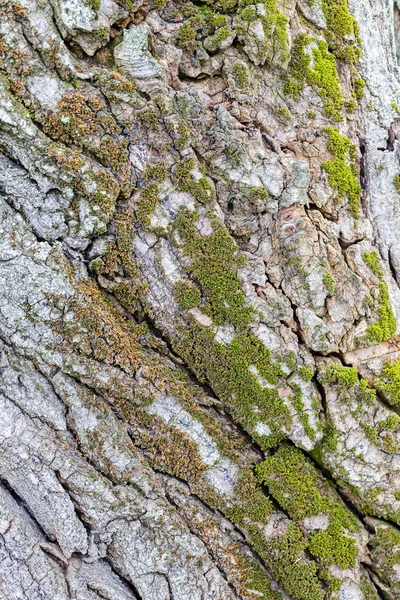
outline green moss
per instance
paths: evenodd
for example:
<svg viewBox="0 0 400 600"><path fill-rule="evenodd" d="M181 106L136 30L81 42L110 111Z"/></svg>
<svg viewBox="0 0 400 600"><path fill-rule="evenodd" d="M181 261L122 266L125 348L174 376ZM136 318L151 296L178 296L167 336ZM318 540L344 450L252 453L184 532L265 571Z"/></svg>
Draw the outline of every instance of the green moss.
<svg viewBox="0 0 400 600"><path fill-rule="evenodd" d="M310 536L308 548L311 554L315 556L327 566L335 564L344 569L355 567L355 561L357 554L357 550L354 539L342 535L340 524L335 523L334 525L330 525L326 531L318 531Z"/></svg>
<svg viewBox="0 0 400 600"><path fill-rule="evenodd" d="M156 131L160 131L161 128L160 123L160 119L161 119L160 115L156 110L152 109L148 109L138 113L138 116L143 123L150 129Z"/></svg>
<svg viewBox="0 0 400 600"><path fill-rule="evenodd" d="M240 280L236 272L237 268L243 264L243 257L238 251L234 240L222 226L209 236L202 236L198 234L194 223L197 218L196 214L181 209L175 223L184 251L191 259L191 264L187 271L200 283L206 302L202 310L213 318L213 322L217 325L221 325L227 322L242 330L250 324L253 314L253 309L245 303L244 293L239 289Z"/></svg>
<svg viewBox="0 0 400 600"><path fill-rule="evenodd" d="M365 600L379 600L379 597L375 587L374 586L368 579L364 578L361 583L361 590L364 596Z"/></svg>
<svg viewBox="0 0 400 600"><path fill-rule="evenodd" d="M328 291L329 295L331 296L334 294L335 290L335 280L330 272L326 272L328 273L325 273L322 280L324 285Z"/></svg>
<svg viewBox="0 0 400 600"><path fill-rule="evenodd" d="M358 218L360 211L360 202L361 188L357 179L357 169L355 164L348 164L347 159L347 154L350 159L354 158L354 150L349 139L341 135L338 130L332 127L328 127L324 129L328 137L328 148L335 158L322 164L321 167L328 175L328 181L330 185L337 193L339 198L343 198L347 197L350 211L354 218Z"/></svg>
<svg viewBox="0 0 400 600"><path fill-rule="evenodd" d="M274 577L277 581L282 583L289 595L297 600L322 600L325 595L323 589L318 580L317 573L317 568L315 563L305 561L304 552L307 547L307 542L303 536L299 526L295 523L291 522L286 533L278 537L274 538L269 542L267 551L270 558L270 567Z"/></svg>
<svg viewBox="0 0 400 600"><path fill-rule="evenodd" d="M391 415L386 419L379 422L378 425L381 429L386 430L393 431L399 427L400 423L400 417L397 415L392 414L394 415ZM399 385L400 383L400 371L399 373ZM400 385L399 387L399 392L400 390Z"/></svg>
<svg viewBox="0 0 400 600"><path fill-rule="evenodd" d="M359 77L354 78L354 83L353 85L354 89L354 93L357 100L361 100L364 96L365 92L365 88L366 84L363 78Z"/></svg>
<svg viewBox="0 0 400 600"><path fill-rule="evenodd" d="M176 37L176 42L177 46L191 53L196 49L197 43L196 38L197 34L196 29L194 29L187 21L180 26L178 33Z"/></svg>
<svg viewBox="0 0 400 600"><path fill-rule="evenodd" d="M372 559L380 559L386 568L390 568L396 565L400 564L400 533L390 526L388 527L383 527L379 528L376 534L372 539L370 544L372 549Z"/></svg>
<svg viewBox="0 0 400 600"><path fill-rule="evenodd" d="M396 319L390 304L390 298L387 284L383 281L383 271L381 267L378 255L376 251L363 254L363 258L365 262L371 270L380 280L378 302L378 320L375 324L368 326L366 334L366 339L370 342L381 342L390 339L395 335L397 327Z"/></svg>
<svg viewBox="0 0 400 600"><path fill-rule="evenodd" d="M300 93L306 84L310 85L317 90L323 102L325 113L339 122L342 118L341 113L344 104L337 70L335 57L329 52L327 43L320 40L316 42L317 46L312 49L313 61L313 67L311 67L311 54L305 50L315 40L306 34L301 34L296 39L293 45L292 54L287 73L285 76L284 93L298 101Z"/></svg>
<svg viewBox="0 0 400 600"><path fill-rule="evenodd" d="M384 275L383 274L380 262L377 251L371 251L373 252L363 254L363 259L373 273L380 278Z"/></svg>
<svg viewBox="0 0 400 600"><path fill-rule="evenodd" d="M243 91L248 90L249 86L249 79L247 67L242 63L238 62L234 62L231 71L233 79L237 87Z"/></svg>
<svg viewBox="0 0 400 600"><path fill-rule="evenodd" d="M255 12L254 0L239 0L238 9L238 16L244 21L249 23L257 19L261 20L266 38L265 44L260 46L259 51L259 57L262 64L268 59L273 59L278 53L281 62L285 62L288 57L288 39L287 28L288 20L278 9L276 0L261 0L260 4L264 4L266 13L264 17Z"/></svg>
<svg viewBox="0 0 400 600"><path fill-rule="evenodd" d="M160 10L166 7L167 1L165 0L154 0L154 4L156 8Z"/></svg>
<svg viewBox="0 0 400 600"><path fill-rule="evenodd" d="M304 381L310 381L313 379L314 375L314 371L304 366L300 366L298 370L299 374Z"/></svg>
<svg viewBox="0 0 400 600"><path fill-rule="evenodd" d="M346 388L353 387L359 382L358 378L358 374L356 369L352 367L343 367L339 365L335 364L329 366L326 370L321 379L323 383L339 383L342 388Z"/></svg>
<svg viewBox="0 0 400 600"><path fill-rule="evenodd" d="M267 486L271 494L292 518L302 519L321 514L327 514L336 522L353 532L357 526L355 518L332 492L330 487L311 462L304 455L300 450L294 447L282 445L273 456L267 457L256 469L259 480Z"/></svg>
<svg viewBox="0 0 400 600"><path fill-rule="evenodd" d="M261 206L265 205L269 197L269 195L268 191L264 188L252 187L249 191L247 195L250 201L255 205Z"/></svg>
<svg viewBox="0 0 400 600"><path fill-rule="evenodd" d="M337 433L335 428L331 420L327 419L324 425L324 434L322 444L324 451L328 453L333 453L336 449L338 444Z"/></svg>
<svg viewBox="0 0 400 600"><path fill-rule="evenodd" d="M325 35L327 41L330 47L337 58L351 64L355 65L360 57L361 53L359 46L360 42L359 31L357 23L354 17L349 12L347 0L322 0L322 6L327 23L327 28Z"/></svg>
<svg viewBox="0 0 400 600"><path fill-rule="evenodd" d="M186 157L178 164L175 171L175 176L179 189L185 192L191 193L199 202L206 204L215 199L215 190L206 177L202 177L196 181L192 173L195 166L195 162L193 158Z"/></svg>
<svg viewBox="0 0 400 600"><path fill-rule="evenodd" d="M188 126L184 123L180 123L177 129L177 137L175 141L174 145L177 150L180 150L185 147L190 138L190 130Z"/></svg>
<svg viewBox="0 0 400 600"><path fill-rule="evenodd" d="M251 469L243 469L238 478L235 488L235 501L232 507L227 510L227 516L234 521L236 525L245 526L249 519L255 522L264 524L268 522L270 516L274 510L273 504L270 500L263 492L256 477Z"/></svg>
<svg viewBox="0 0 400 600"><path fill-rule="evenodd" d="M149 183L141 192L139 200L136 207L136 214L138 221L146 225L150 225L150 216L154 211L158 203L159 199L159 187L157 183Z"/></svg>
<svg viewBox="0 0 400 600"><path fill-rule="evenodd" d="M290 350L286 355L284 358L284 361L286 365L291 371L295 371L297 366L296 363L296 353L292 350Z"/></svg>
<svg viewBox="0 0 400 600"><path fill-rule="evenodd" d="M231 30L227 27L222 27L218 29L217 30L215 34L214 33L213 39L217 45L220 45L225 39L230 38L228 37L232 35L232 30Z"/></svg>
<svg viewBox="0 0 400 600"><path fill-rule="evenodd" d="M393 179L393 183L397 193L400 194L400 175L398 174L396 174Z"/></svg>
<svg viewBox="0 0 400 600"><path fill-rule="evenodd" d="M101 0L86 0L87 4L95 11L97 12L100 8L101 4Z"/></svg>
<svg viewBox="0 0 400 600"><path fill-rule="evenodd" d="M160 162L153 165L147 166L143 173L143 177L146 181L153 180L160 182L164 181L168 176L168 172L165 163Z"/></svg>
<svg viewBox="0 0 400 600"><path fill-rule="evenodd" d="M366 338L369 342L374 342L379 343L390 339L395 335L397 327L397 322L390 304L390 300L388 288L386 283L381 282L379 287L378 306L378 321L374 324L367 327Z"/></svg>
<svg viewBox="0 0 400 600"><path fill-rule="evenodd" d="M174 295L180 307L184 309L190 309L195 308L199 306L201 302L201 295L199 290L196 285L191 282L187 281L181 281L174 284Z"/></svg>
<svg viewBox="0 0 400 600"><path fill-rule="evenodd" d="M370 425L367 423L362 422L361 424L360 424L364 432L367 439L374 445L378 447L380 447L380 439L378 433L375 428Z"/></svg>
<svg viewBox="0 0 400 600"><path fill-rule="evenodd" d="M319 94L323 102L325 112L327 116L332 117L337 121L342 120L341 111L343 104L343 99L337 70L335 57L329 52L327 43L319 40L317 48L313 48L314 62L314 66L313 70L310 74L309 83L314 87L318 88Z"/></svg>
<svg viewBox="0 0 400 600"><path fill-rule="evenodd" d="M381 374L381 378L377 384L378 389L382 391L392 405L396 405L400 404L400 359L398 360L384 363L384 366Z"/></svg>
<svg viewBox="0 0 400 600"><path fill-rule="evenodd" d="M254 432L253 436L264 449L275 445L284 437L283 428L288 427L291 421L289 410L275 388L261 386L256 375L249 371L250 366L255 366L262 377L274 386L282 374L280 365L272 362L269 351L260 340L244 332L239 334L227 345L215 341L213 330L194 322L180 332L180 339L174 343L174 347L194 371L201 382L207 382L221 400L228 406L229 410L242 425L250 432L254 430L258 423L266 423L271 431L271 435L261 435Z"/></svg>
<svg viewBox="0 0 400 600"><path fill-rule="evenodd" d="M257 474L261 482L267 485L270 493L284 510L294 519L301 521L305 518L325 514L329 517L329 524L326 530L316 531L311 534L308 540L303 542L304 546L318 561L321 567L325 569L335 564L342 568L354 567L357 550L354 539L350 538L347 534L356 531L358 526L354 516L334 493L329 485L310 461L296 448L289 446L281 446L273 456L268 457L257 466Z"/></svg>

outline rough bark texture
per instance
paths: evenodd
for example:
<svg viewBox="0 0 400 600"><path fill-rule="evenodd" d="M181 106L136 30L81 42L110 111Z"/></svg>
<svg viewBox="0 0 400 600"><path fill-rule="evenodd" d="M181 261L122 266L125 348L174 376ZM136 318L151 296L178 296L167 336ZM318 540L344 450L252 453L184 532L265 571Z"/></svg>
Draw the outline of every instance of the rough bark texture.
<svg viewBox="0 0 400 600"><path fill-rule="evenodd" d="M152 600L371 600L400 598L400 172L399 164L400 90L394 26L400 20L398 6L386 0L198 0L0 0L0 597L5 599Z"/></svg>

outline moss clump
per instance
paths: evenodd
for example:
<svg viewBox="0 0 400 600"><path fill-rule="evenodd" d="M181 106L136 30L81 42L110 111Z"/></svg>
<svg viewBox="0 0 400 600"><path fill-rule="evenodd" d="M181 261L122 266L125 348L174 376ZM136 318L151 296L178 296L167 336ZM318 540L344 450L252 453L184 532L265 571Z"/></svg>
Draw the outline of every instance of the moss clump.
<svg viewBox="0 0 400 600"><path fill-rule="evenodd" d="M205 176L197 180L193 176L192 171L195 167L195 160L189 157L182 160L177 166L175 172L175 176L179 189L185 192L191 193L201 204L206 204L215 199L215 192L213 187Z"/></svg>
<svg viewBox="0 0 400 600"><path fill-rule="evenodd" d="M253 314L253 309L245 303L244 294L239 288L241 282L236 272L237 268L243 264L243 257L238 251L234 241L225 228L221 227L209 236L202 236L198 234L195 225L197 214L189 211L181 210L177 217L175 224L184 252L192 259L188 272L200 283L206 302L202 310L212 318L215 325L221 325L228 321L240 330L244 329L250 324Z"/></svg>
<svg viewBox="0 0 400 600"><path fill-rule="evenodd" d="M376 274L380 279L383 275L383 274L380 262L377 251L371 251L373 252L363 254L363 259L375 276Z"/></svg>
<svg viewBox="0 0 400 600"><path fill-rule="evenodd" d="M393 567L400 564L400 533L392 527L388 526L389 527L380 527L370 543L371 549L371 558L382 570L382 575L386 570L387 583L391 584L389 580Z"/></svg>
<svg viewBox="0 0 400 600"><path fill-rule="evenodd" d="M300 450L287 446L281 446L273 456L268 457L256 467L259 480L267 486L271 494L292 518L301 521L305 518L325 514L329 517L329 524L327 530L313 531L308 540L304 540L304 549L308 549L311 554L316 557L324 569L335 564L342 568L354 567L357 551L354 539L350 538L347 534L357 530L357 522L353 514L348 510L314 466L303 454Z"/></svg>
<svg viewBox="0 0 400 600"><path fill-rule="evenodd" d="M161 118L159 113L154 109L149 109L139 112L138 116L143 123L151 130L156 131L161 131L161 123L160 125Z"/></svg>
<svg viewBox="0 0 400 600"><path fill-rule="evenodd" d="M375 324L368 326L366 334L366 339L370 342L380 342L385 341L391 338L395 335L397 327L396 319L390 304L390 298L387 284L384 281L383 271L376 250L369 253L364 253L362 257L371 270L380 280L378 302L378 320Z"/></svg>
<svg viewBox="0 0 400 600"><path fill-rule="evenodd" d="M86 0L86 2L93 10L97 12L100 8L101 4L101 0Z"/></svg>
<svg viewBox="0 0 400 600"><path fill-rule="evenodd" d="M160 162L153 165L147 166L143 173L143 177L146 181L153 180L160 182L164 181L168 176L168 172L165 163Z"/></svg>
<svg viewBox="0 0 400 600"><path fill-rule="evenodd" d="M338 121L342 120L341 110L344 104L337 70L335 57L329 52L327 43L320 40L312 50L313 62L313 67L311 67L311 56L305 49L315 40L306 34L301 34L296 39L293 47L291 59L285 79L284 88L283 92L297 100L305 84L308 84L317 90L323 102L325 113L331 117Z"/></svg>
<svg viewBox="0 0 400 600"><path fill-rule="evenodd" d="M353 85L354 89L354 93L357 100L361 100L364 96L366 84L363 78L359 77L354 78L354 83Z"/></svg>
<svg viewBox="0 0 400 600"><path fill-rule="evenodd" d="M269 542L267 551L270 559L270 567L274 576L277 581L282 583L289 595L297 600L323 600L325 595L322 587L318 580L316 563L310 562L306 562L304 555L307 545L307 541L303 536L299 526L295 523L291 522L286 533L278 537L274 538Z"/></svg>
<svg viewBox="0 0 400 600"><path fill-rule="evenodd" d="M339 365L335 364L329 366L324 373L321 379L323 383L338 383L343 388L348 388L353 387L359 382L357 370L352 367L343 367Z"/></svg>
<svg viewBox="0 0 400 600"><path fill-rule="evenodd" d="M77 90L64 94L57 104L55 110L48 112L45 121L41 115L36 115L37 119L43 122L43 130L50 137L61 141L67 145L75 145L81 148L87 149L94 153L105 166L109 166L116 170L121 169L127 161L127 140L120 138L120 128L116 121L109 111L102 95L98 89L94 92ZM99 145L92 140L101 140Z"/></svg>
<svg viewBox="0 0 400 600"><path fill-rule="evenodd" d="M185 147L190 138L190 128L184 123L180 123L177 129L177 136L174 145L177 150L180 150Z"/></svg>
<svg viewBox="0 0 400 600"><path fill-rule="evenodd" d="M350 568L354 567L357 554L357 549L354 540L343 535L339 523L331 526L325 531L320 531L311 535L308 547L310 553L328 566L335 564L344 569Z"/></svg>
<svg viewBox="0 0 400 600"><path fill-rule="evenodd" d="M227 516L234 521L236 525L244 526L248 525L248 518L255 522L264 524L268 522L269 516L273 513L274 509L273 505L270 499L264 494L258 481L254 474L252 469L248 468L241 471L235 486L235 501L232 507L228 507Z"/></svg>
<svg viewBox="0 0 400 600"><path fill-rule="evenodd" d="M260 0L265 7L265 17L255 13L254 0L239 0L238 9L238 16L245 22L250 23L256 19L262 22L266 40L265 44L259 48L259 59L262 65L267 61L270 62L278 54L281 62L285 62L288 57L288 37L287 28L288 20L278 9L276 0Z"/></svg>
<svg viewBox="0 0 400 600"><path fill-rule="evenodd" d="M239 62L234 62L231 69L232 77L236 85L240 90L244 91L248 90L249 86L249 79L247 67L243 63Z"/></svg>
<svg viewBox="0 0 400 600"><path fill-rule="evenodd" d="M400 404L400 358L399 360L387 362L385 363L381 374L381 378L378 382L377 387L384 393L391 405L396 405Z"/></svg>
<svg viewBox="0 0 400 600"><path fill-rule="evenodd" d="M341 135L338 130L332 127L328 127L324 129L328 137L328 149L333 154L334 158L322 164L321 167L328 175L328 181L330 185L337 193L339 198L343 198L347 197L350 211L355 219L359 218L361 188L357 180L358 175L356 165L353 163L349 165L347 161L347 154L350 159L354 159L354 155L355 149L348 138Z"/></svg>
<svg viewBox="0 0 400 600"><path fill-rule="evenodd" d="M159 187L157 183L151 182L141 191L140 197L135 210L138 221L146 225L150 225L150 216L154 211L158 203L159 199Z"/></svg>
<svg viewBox="0 0 400 600"><path fill-rule="evenodd" d="M291 517L301 520L305 518L325 513L342 526L353 532L357 527L355 517L332 491L329 485L313 465L298 448L282 445L273 456L267 457L256 469L259 480L267 486L271 494Z"/></svg>
<svg viewBox="0 0 400 600"><path fill-rule="evenodd" d="M329 295L331 296L334 294L335 290L335 280L330 272L326 272L328 273L325 273L322 280L324 285L328 291Z"/></svg>
<svg viewBox="0 0 400 600"><path fill-rule="evenodd" d="M187 281L181 281L174 284L174 295L178 303L181 308L186 310L198 307L201 303L201 295L199 290L196 285L191 282Z"/></svg>
<svg viewBox="0 0 400 600"><path fill-rule="evenodd" d="M247 194L250 201L256 206L260 208L264 208L266 203L269 198L269 194L267 190L263 188L252 187Z"/></svg>
<svg viewBox="0 0 400 600"><path fill-rule="evenodd" d="M305 381L310 381L313 379L314 375L314 371L304 366L300 366L298 370L300 377Z"/></svg>
<svg viewBox="0 0 400 600"><path fill-rule="evenodd" d="M191 26L189 22L184 22L180 27L178 33L176 37L176 42L177 46L191 53L196 49L197 45L196 37L198 32Z"/></svg>
<svg viewBox="0 0 400 600"><path fill-rule="evenodd" d="M393 183L397 193L400 194L400 175L398 174L396 174L393 179Z"/></svg>
<svg viewBox="0 0 400 600"><path fill-rule="evenodd" d="M365 600L379 600L379 597L375 587L374 586L370 581L365 578L364 578L361 583L361 584L360 588L364 595Z"/></svg>
<svg viewBox="0 0 400 600"><path fill-rule="evenodd" d="M233 33L231 29L228 28L230 27L222 27L218 29L217 29L215 33L211 38L211 42L214 47L218 48L221 46L222 42L229 38Z"/></svg>
<svg viewBox="0 0 400 600"><path fill-rule="evenodd" d="M397 327L397 322L390 304L390 300L388 288L386 283L381 282L379 287L378 306L378 320L375 324L368 326L366 334L366 339L371 342L379 343L390 339L395 335Z"/></svg>
<svg viewBox="0 0 400 600"><path fill-rule="evenodd" d="M361 55L359 30L358 25L354 17L349 12L347 0L322 0L322 6L327 23L327 29L325 33L326 39L330 47L337 58L355 66Z"/></svg>
<svg viewBox="0 0 400 600"><path fill-rule="evenodd" d="M253 436L264 449L274 446L285 437L284 428L290 426L291 419L289 410L274 387L282 373L280 365L272 362L270 353L260 340L247 333L238 334L228 345L215 341L213 329L194 323L180 332L180 339L174 343L174 347L195 372L200 381L208 383L220 399L224 402L235 417L248 431L253 432ZM272 434L258 434L254 430L259 423L267 424ZM261 386L256 375L248 369L253 366L268 383L271 387Z"/></svg>

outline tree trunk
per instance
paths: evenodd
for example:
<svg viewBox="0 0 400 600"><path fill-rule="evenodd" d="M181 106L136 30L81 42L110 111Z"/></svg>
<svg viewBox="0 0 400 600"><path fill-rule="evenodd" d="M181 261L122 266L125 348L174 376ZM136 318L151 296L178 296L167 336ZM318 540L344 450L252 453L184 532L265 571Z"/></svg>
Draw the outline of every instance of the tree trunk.
<svg viewBox="0 0 400 600"><path fill-rule="evenodd" d="M234 600L390 600L400 598L400 171L399 163L400 87L395 47L400 11L391 0L198 0L0 0L0 598L32 600Z"/></svg>

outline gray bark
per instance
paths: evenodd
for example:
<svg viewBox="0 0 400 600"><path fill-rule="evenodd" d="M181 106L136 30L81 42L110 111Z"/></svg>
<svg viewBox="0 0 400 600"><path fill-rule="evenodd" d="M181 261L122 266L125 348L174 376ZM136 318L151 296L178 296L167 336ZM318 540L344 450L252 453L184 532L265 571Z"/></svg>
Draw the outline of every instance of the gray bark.
<svg viewBox="0 0 400 600"><path fill-rule="evenodd" d="M398 7L388 0L229 0L186 2L180 0L0 0L0 598L34 600L239 600L367 600L400 598L400 169L399 165L400 83L396 54Z"/></svg>

